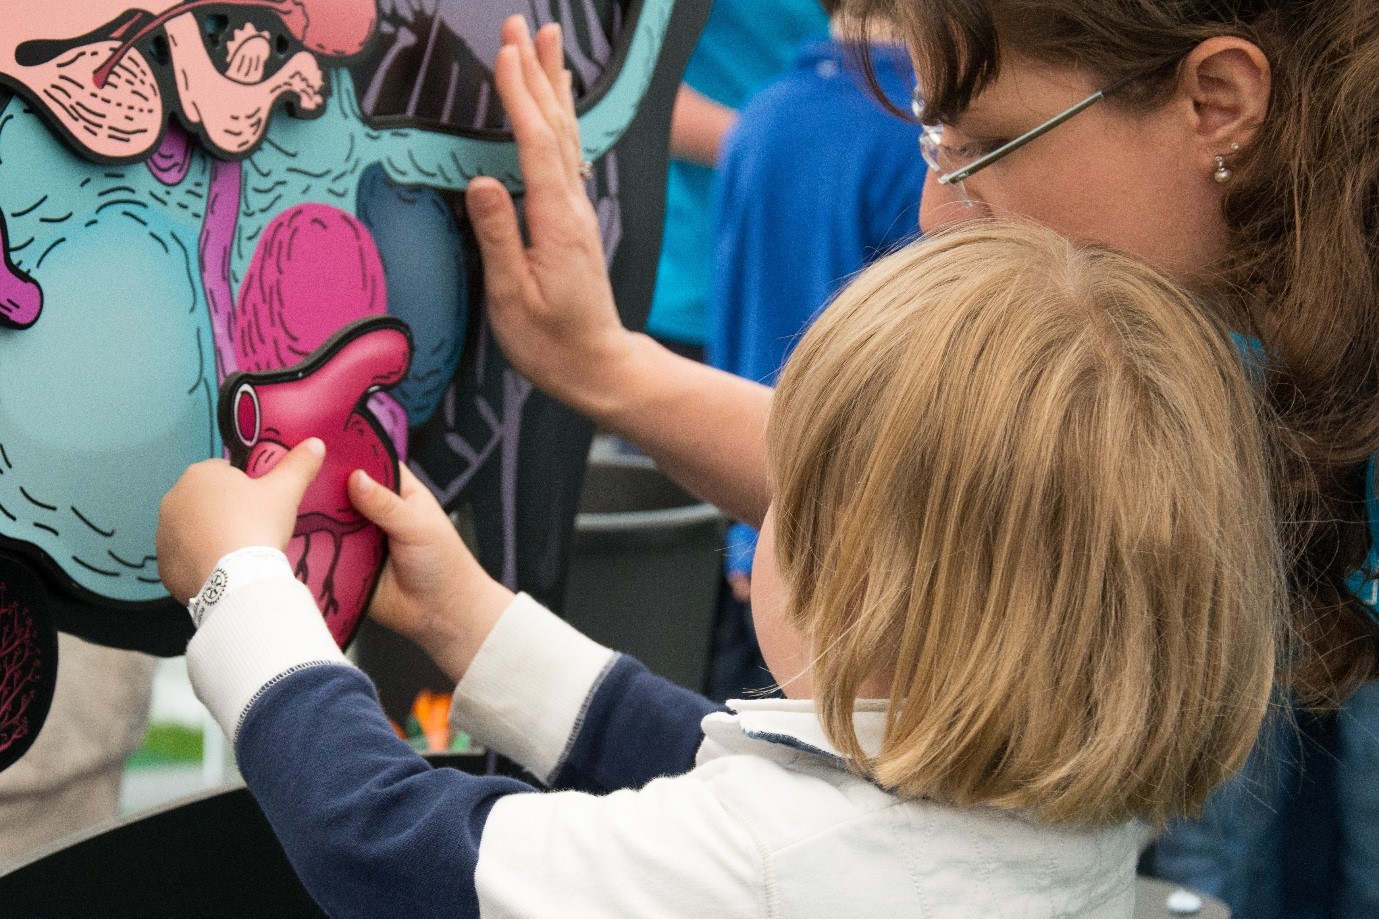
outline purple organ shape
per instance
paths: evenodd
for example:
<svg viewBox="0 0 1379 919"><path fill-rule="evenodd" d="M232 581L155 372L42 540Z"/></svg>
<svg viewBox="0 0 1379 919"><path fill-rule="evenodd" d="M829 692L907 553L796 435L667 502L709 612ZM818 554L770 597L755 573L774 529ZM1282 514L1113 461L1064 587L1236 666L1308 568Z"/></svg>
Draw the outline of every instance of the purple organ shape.
<svg viewBox="0 0 1379 919"><path fill-rule="evenodd" d="M11 262L8 255L8 244L4 216L0 213L0 328L8 327L22 329L32 326L37 320L42 308L42 291L38 284Z"/></svg>

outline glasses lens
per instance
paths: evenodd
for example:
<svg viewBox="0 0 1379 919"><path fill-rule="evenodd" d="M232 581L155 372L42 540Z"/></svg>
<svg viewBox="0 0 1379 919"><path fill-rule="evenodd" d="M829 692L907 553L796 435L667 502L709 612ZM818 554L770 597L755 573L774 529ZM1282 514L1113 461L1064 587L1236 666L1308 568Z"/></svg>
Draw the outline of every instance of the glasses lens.
<svg viewBox="0 0 1379 919"><path fill-rule="evenodd" d="M929 168L937 172L945 172L944 163L945 157L942 142L942 127L934 125L922 125L919 140L919 144L922 156Z"/></svg>

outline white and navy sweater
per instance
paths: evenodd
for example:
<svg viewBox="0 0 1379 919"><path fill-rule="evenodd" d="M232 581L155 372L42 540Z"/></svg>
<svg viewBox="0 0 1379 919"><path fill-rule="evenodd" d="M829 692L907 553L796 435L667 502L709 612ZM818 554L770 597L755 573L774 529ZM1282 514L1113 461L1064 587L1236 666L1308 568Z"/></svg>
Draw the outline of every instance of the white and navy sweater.
<svg viewBox="0 0 1379 919"><path fill-rule="evenodd" d="M554 790L543 794L519 781L432 768L395 735L377 702L373 687L336 649L311 599L279 553L255 548L223 559L225 588L214 602L197 605L201 625L188 650L188 665L198 694L233 740L243 775L310 894L336 917L818 917L1131 916L1137 829L1131 824L1102 828L1052 828L1019 814L901 799L852 774L828 742L808 701L735 702L726 710L591 642L524 595L510 605L455 691L454 725L528 768ZM862 743L875 750L885 721L882 706L863 703L854 718Z"/></svg>

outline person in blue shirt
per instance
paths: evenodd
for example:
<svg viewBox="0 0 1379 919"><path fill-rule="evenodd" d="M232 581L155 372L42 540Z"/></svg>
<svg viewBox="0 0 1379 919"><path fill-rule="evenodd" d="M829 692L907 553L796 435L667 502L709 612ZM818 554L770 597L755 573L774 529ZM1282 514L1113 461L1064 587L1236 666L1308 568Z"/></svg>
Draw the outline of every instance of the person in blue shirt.
<svg viewBox="0 0 1379 919"><path fill-rule="evenodd" d="M715 163L724 137L749 99L785 71L802 41L827 37L828 17L817 0L717 0L687 68L673 122L663 247L647 332L682 352L702 360L708 323L712 235L710 208Z"/></svg>
<svg viewBox="0 0 1379 919"><path fill-rule="evenodd" d="M801 47L791 70L749 102L722 149L715 186L708 363L756 382L772 384L798 338L843 284L867 264L918 235L918 209L927 170L918 149L919 127L887 112L874 95L856 61L857 53L837 0L821 3L833 18L833 37ZM743 523L730 528L725 559L732 596L720 613L711 695L725 698L749 689L763 689L764 675L746 609L756 532ZM875 73L882 90L896 107L907 107L914 85L914 71L904 47L873 35L871 42Z"/></svg>

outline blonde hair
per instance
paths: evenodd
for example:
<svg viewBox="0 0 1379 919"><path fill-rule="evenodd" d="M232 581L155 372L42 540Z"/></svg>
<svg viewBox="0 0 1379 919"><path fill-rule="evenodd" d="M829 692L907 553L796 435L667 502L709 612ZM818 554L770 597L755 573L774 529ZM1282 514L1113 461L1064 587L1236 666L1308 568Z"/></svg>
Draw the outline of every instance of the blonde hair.
<svg viewBox="0 0 1379 919"><path fill-rule="evenodd" d="M1080 247L1030 224L984 222L899 251L860 274L804 337L783 373L775 398L769 444L780 569L789 619L817 654L811 672L820 717L836 746L879 785L956 805L1031 809L1047 821L1108 823L1138 816L1157 821L1198 809L1207 793L1244 763L1267 706L1286 591L1273 520L1261 407L1246 378L1244 358L1192 299L1155 271L1110 251ZM886 733L878 756L870 759L860 748L851 720L860 685L875 674L891 677Z"/></svg>

